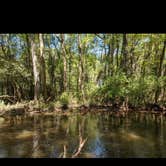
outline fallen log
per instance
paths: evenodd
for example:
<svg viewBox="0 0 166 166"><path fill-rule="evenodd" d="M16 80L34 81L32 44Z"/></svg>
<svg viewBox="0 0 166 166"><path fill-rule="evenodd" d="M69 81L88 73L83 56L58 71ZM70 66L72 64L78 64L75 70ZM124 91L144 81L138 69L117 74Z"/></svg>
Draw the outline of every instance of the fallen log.
<svg viewBox="0 0 166 166"><path fill-rule="evenodd" d="M0 100L7 100L13 103L17 102L16 101L16 97L14 96L5 95L1 95L0 98Z"/></svg>

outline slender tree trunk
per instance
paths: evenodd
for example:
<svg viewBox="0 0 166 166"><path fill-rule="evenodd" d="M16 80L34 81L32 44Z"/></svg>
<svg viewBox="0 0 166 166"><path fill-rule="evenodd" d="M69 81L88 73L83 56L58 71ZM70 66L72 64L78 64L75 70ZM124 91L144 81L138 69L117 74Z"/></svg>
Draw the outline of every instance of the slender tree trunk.
<svg viewBox="0 0 166 166"><path fill-rule="evenodd" d="M71 79L72 65L72 57L73 59L71 52L70 52L69 65L69 73L68 82L68 86L69 92L71 89Z"/></svg>
<svg viewBox="0 0 166 166"><path fill-rule="evenodd" d="M133 68L134 60L134 54L135 48L138 43L138 42L135 41L133 37L132 40L132 44L131 48L129 52L129 57L130 55L129 59L130 57L130 64L127 66L130 66L130 74L131 76L134 72L134 66Z"/></svg>
<svg viewBox="0 0 166 166"><path fill-rule="evenodd" d="M1 82L1 95L3 95L3 82Z"/></svg>
<svg viewBox="0 0 166 166"><path fill-rule="evenodd" d="M112 34L111 42L110 47L110 63L109 70L110 68L109 75L111 72L111 77L113 75L114 71L114 56L113 58L114 52L114 41L115 43L114 38L114 34Z"/></svg>
<svg viewBox="0 0 166 166"><path fill-rule="evenodd" d="M160 56L160 57L159 61L160 59L159 64L157 76L159 78L162 74L162 66L164 58L166 45L166 39L163 43L163 47L162 52ZM158 101L159 96L160 96L161 89L158 85L156 88L155 95L155 103L159 102Z"/></svg>
<svg viewBox="0 0 166 166"><path fill-rule="evenodd" d="M30 36L31 51L32 61L33 67L34 83L34 100L38 100L39 98L39 94L40 90L39 92L40 85L39 76L38 61L36 53L36 48L35 39L35 35L33 34L31 35Z"/></svg>
<svg viewBox="0 0 166 166"><path fill-rule="evenodd" d="M104 44L104 79L106 79L107 75L107 67L108 67L107 63L108 63L107 59L106 46Z"/></svg>
<svg viewBox="0 0 166 166"><path fill-rule="evenodd" d="M30 38L29 40L29 36L30 35L26 34L25 39L26 39L27 49L27 56L26 61L27 59L26 64L27 62L26 66L27 64L27 69L30 70L32 78L33 78L33 66L31 62L32 62L31 47ZM34 89L33 82L31 81L29 81L28 85L29 83L29 99L33 99L34 93Z"/></svg>
<svg viewBox="0 0 166 166"><path fill-rule="evenodd" d="M78 43L79 57L79 67L78 65L79 69L79 73L78 80L79 89L80 89L83 101L84 102L85 102L84 89L84 59L82 49L82 45L80 39L81 41L80 36L78 33Z"/></svg>
<svg viewBox="0 0 166 166"><path fill-rule="evenodd" d="M116 50L117 48L116 53L116 60L117 70L119 67L119 56L118 58L119 50L119 42L118 37L117 35L116 48L117 46Z"/></svg>
<svg viewBox="0 0 166 166"><path fill-rule="evenodd" d="M159 78L162 74L162 67L165 53L166 45L166 39L164 42L162 53L161 53L159 65L158 76Z"/></svg>
<svg viewBox="0 0 166 166"><path fill-rule="evenodd" d="M52 54L50 50L49 59L50 62L48 63L50 64L49 71L50 82L51 92L51 96L54 100L55 96L56 94L57 96L56 84L56 80L54 70L55 72L55 58L53 54Z"/></svg>
<svg viewBox="0 0 166 166"><path fill-rule="evenodd" d="M61 36L61 43L62 51L63 55L62 53L63 57L63 91L65 92L67 89L67 64L66 53L64 39L64 34L59 35Z"/></svg>
<svg viewBox="0 0 166 166"><path fill-rule="evenodd" d="M44 49L44 45L43 38L42 34L39 34L39 38L40 48L40 60L41 64L40 68L41 72L41 82L42 88L41 86L42 90L42 94L45 101L46 100L46 96L47 98L46 93L46 74L45 65L44 52L43 54Z"/></svg>
<svg viewBox="0 0 166 166"><path fill-rule="evenodd" d="M121 60L120 67L123 69L121 70L127 74L127 38L126 34L123 34L123 41L122 46L121 57L122 55Z"/></svg>

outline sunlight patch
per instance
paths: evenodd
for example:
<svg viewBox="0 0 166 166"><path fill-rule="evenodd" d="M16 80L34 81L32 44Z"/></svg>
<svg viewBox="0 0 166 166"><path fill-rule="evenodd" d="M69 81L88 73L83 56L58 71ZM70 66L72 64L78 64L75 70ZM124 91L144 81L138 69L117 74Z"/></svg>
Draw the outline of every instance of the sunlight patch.
<svg viewBox="0 0 166 166"><path fill-rule="evenodd" d="M33 136L33 132L31 131L27 131L25 130L23 131L16 136L17 139L23 139L28 138Z"/></svg>

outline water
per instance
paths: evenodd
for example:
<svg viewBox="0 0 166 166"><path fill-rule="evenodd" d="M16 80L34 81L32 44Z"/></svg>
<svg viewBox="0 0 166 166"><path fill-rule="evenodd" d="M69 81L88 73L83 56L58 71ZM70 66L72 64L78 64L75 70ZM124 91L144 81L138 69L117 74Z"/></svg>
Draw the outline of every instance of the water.
<svg viewBox="0 0 166 166"><path fill-rule="evenodd" d="M80 139L87 139L81 151L77 157L92 158L103 158L107 157L114 158L129 158L131 157L142 158L152 157L156 158L166 157L166 118L161 116L157 116L149 114L132 113L123 117L121 117L107 113L89 113L85 115L58 116L56 115L39 115L24 117L18 119L14 118L6 120L0 118L0 158L9 157L15 158L26 157L42 157L53 158L62 157L65 145L66 149L66 157L71 157L78 149Z"/></svg>

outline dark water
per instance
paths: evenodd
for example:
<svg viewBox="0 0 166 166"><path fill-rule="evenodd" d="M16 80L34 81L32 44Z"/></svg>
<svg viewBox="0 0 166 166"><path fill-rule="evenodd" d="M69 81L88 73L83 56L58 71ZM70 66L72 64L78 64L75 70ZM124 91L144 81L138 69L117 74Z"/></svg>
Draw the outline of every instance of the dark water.
<svg viewBox="0 0 166 166"><path fill-rule="evenodd" d="M132 113L124 117L119 117L106 113L89 113L85 115L58 116L52 115L44 116L40 115L25 117L21 119L9 119L5 121L0 117L0 157L42 157L55 158L60 156L63 152L64 144L66 147L66 157L71 157L78 147L80 138L87 139L83 147L81 152L77 157L93 158L100 157L100 158L107 157L113 158L146 157L166 157L166 118L161 116L148 115Z"/></svg>

